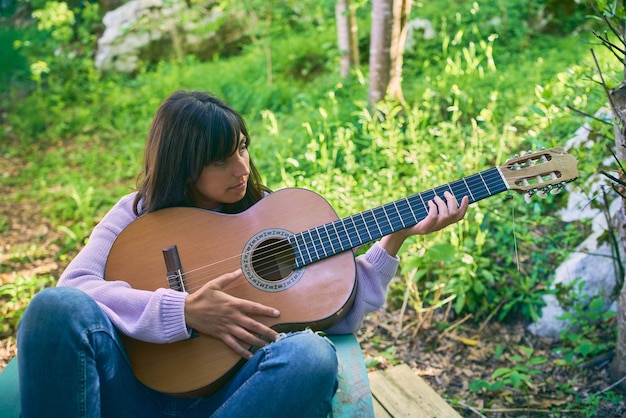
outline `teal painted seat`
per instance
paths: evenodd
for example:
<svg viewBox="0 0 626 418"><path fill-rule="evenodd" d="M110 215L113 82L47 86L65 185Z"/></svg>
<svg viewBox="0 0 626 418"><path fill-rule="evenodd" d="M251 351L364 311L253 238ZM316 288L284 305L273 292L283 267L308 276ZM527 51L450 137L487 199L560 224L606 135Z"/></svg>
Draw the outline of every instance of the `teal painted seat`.
<svg viewBox="0 0 626 418"><path fill-rule="evenodd" d="M21 409L19 395L19 382L17 358L13 358L2 371L0 374L0 418L19 418Z"/></svg>
<svg viewBox="0 0 626 418"><path fill-rule="evenodd" d="M335 345L337 351L339 362L338 389L333 399L333 405L331 415L332 418L346 418L350 417L367 418L374 418L373 402L367 372L359 343L354 335L349 334L347 335L334 335L329 337Z"/></svg>
<svg viewBox="0 0 626 418"><path fill-rule="evenodd" d="M366 370L360 346L356 338L352 335L335 335L329 337L335 345L339 360L339 383L338 390L333 400L332 418L343 418L354 417L365 418L374 417L372 399ZM20 418L19 382L17 358L13 358L0 374L0 418Z"/></svg>

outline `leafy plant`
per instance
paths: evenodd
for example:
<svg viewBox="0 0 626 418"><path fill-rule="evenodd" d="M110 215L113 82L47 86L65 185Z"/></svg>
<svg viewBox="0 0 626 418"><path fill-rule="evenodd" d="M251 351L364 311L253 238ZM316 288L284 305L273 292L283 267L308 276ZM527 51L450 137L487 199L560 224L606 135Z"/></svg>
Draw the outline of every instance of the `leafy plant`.
<svg viewBox="0 0 626 418"><path fill-rule="evenodd" d="M472 381L468 388L473 391L484 391L496 392L508 388L522 389L534 386L533 377L541 373L536 366L539 366L547 362L547 358L541 355L535 356L533 348L524 346L515 347L519 353L509 356L507 359L510 364L508 367L499 367L492 373L490 381L480 379Z"/></svg>
<svg viewBox="0 0 626 418"><path fill-rule="evenodd" d="M616 339L614 319L617 312L607 309L606 302L602 297L585 297L582 293L584 280L577 280L572 286L572 291L568 300L572 302L570 308L558 319L566 321L567 326L560 335L561 346L556 349L562 356L561 365L577 365L593 357L606 352L614 347Z"/></svg>
<svg viewBox="0 0 626 418"><path fill-rule="evenodd" d="M0 330L0 335L5 336L12 335L17 328L17 325L27 305L37 292L49 286L55 282L55 278L48 275L38 275L28 276L15 274L12 279L12 282L0 284L0 315L3 319Z"/></svg>
<svg viewBox="0 0 626 418"><path fill-rule="evenodd" d="M19 119L12 119L13 123L25 129L28 134L27 138L37 137L44 131L62 128L57 134L69 131L68 127L80 121L79 115L80 103L87 103L100 95L99 84L95 82L98 78L92 59L96 44L96 32L93 28L100 24L101 17L98 4L87 2L79 8L71 9L66 2L50 1L33 11L32 16L38 24L27 28L25 38L16 40L13 45L26 59L29 65L32 79L35 83L35 92L26 98L24 105L31 110L30 124L22 124ZM78 106L68 117L67 106Z"/></svg>

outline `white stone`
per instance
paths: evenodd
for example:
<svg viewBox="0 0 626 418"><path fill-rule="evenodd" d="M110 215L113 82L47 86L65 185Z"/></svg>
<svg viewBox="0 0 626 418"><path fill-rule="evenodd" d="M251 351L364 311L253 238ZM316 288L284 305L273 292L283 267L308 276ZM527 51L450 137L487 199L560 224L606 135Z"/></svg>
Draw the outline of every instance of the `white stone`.
<svg viewBox="0 0 626 418"><path fill-rule="evenodd" d="M107 12L102 20L106 30L98 41L98 48L95 59L95 66L102 72L117 72L131 74L137 71L142 62L148 63L175 58L179 58L192 54L202 59L209 58L218 52L241 41L245 34L245 30L242 17L235 15L224 17L221 8L215 7L209 10L197 4L190 8L184 0L132 0L117 9ZM223 22L216 23L222 17Z"/></svg>
<svg viewBox="0 0 626 418"><path fill-rule="evenodd" d="M568 202L566 207L557 214L566 222L572 222L582 220L591 220L591 235L582 243L569 256L555 271L555 284L569 284L578 278L585 282L580 295L582 302L594 297L603 297L607 302L607 310L615 305L613 292L616 285L618 272L613 248L610 243L605 240L601 242L602 235L614 225L608 225L606 217L601 210L592 207L591 202L594 196L603 196L600 189L604 187L610 191L610 182L605 176L591 176L584 188L576 188L586 190L589 196L569 189ZM542 317L528 327L533 334L555 339L559 337L561 332L569 326L567 322L559 319L565 312L555 295L545 295L544 300L547 306L542 309ZM588 136L590 129L589 125L584 125L576 131L575 135L567 142L566 149L584 147L590 145ZM611 219L617 219L621 209L621 199L616 195L609 209ZM625 260L623 248L619 247L621 260ZM606 160L605 165L609 166L613 160ZM602 110L597 116L603 116Z"/></svg>

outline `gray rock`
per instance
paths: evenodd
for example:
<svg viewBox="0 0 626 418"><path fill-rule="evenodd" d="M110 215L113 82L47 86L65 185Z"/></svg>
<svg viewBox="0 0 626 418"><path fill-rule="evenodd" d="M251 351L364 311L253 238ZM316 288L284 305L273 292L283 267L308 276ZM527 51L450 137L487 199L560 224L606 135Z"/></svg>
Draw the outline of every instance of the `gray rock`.
<svg viewBox="0 0 626 418"><path fill-rule="evenodd" d="M588 195L574 191L568 186L569 191L567 207L558 214L566 222L588 219L592 222L592 231L590 236L576 248L562 264L555 270L555 284L570 284L577 279L584 281L584 285L580 293L578 302L584 302L595 297L600 297L607 301L605 309L615 309L616 305L614 291L619 273L611 245L601 238L606 232L617 225L608 225L605 215L598 209L592 207L590 203L594 196L603 196L599 189L603 187L610 191L609 181L603 176L596 175L590 177L586 185L576 188L586 190ZM549 338L557 339L562 331L568 328L568 322L558 318L566 312L554 295L547 295L543 298L547 305L542 310L542 317L528 327L533 334ZM588 134L591 128L585 125L581 127L566 145L566 149L589 146ZM610 207L610 218L614 224L621 215L621 199L616 195ZM604 162L604 166L609 166L614 162L610 159ZM606 111L599 111L597 117L606 116ZM624 260L623 248L620 247L621 259Z"/></svg>
<svg viewBox="0 0 626 418"><path fill-rule="evenodd" d="M199 3L190 8L184 0L132 0L116 9L106 13L103 19L105 30L98 42L98 47L95 59L95 66L101 72L135 73L143 63L154 63L164 60L179 59L192 54L201 59L208 59L216 54L230 51L245 40L245 28L243 15L225 15L221 9L211 3L204 7Z"/></svg>

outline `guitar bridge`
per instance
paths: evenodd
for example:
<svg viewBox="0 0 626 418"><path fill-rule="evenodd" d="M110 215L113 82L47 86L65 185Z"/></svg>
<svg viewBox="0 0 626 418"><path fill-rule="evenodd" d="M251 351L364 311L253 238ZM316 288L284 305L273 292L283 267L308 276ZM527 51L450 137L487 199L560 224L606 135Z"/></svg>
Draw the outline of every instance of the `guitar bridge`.
<svg viewBox="0 0 626 418"><path fill-rule="evenodd" d="M174 290L184 292L186 291L186 286L182 268L176 244L162 250L167 272L167 279L169 287Z"/></svg>

